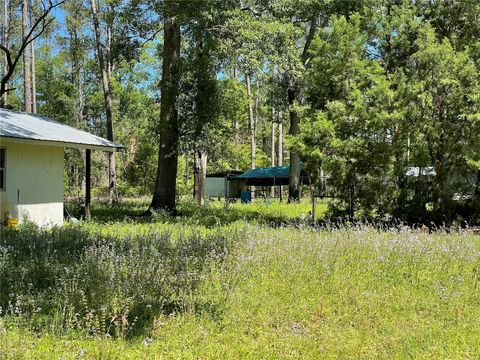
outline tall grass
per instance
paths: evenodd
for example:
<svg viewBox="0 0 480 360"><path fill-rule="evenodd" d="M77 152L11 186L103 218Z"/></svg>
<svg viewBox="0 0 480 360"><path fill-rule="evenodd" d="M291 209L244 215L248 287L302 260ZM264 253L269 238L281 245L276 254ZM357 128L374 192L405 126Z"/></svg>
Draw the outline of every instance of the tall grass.
<svg viewBox="0 0 480 360"><path fill-rule="evenodd" d="M91 223L45 231L27 227L20 230L3 232L0 247L1 296L3 317L0 323L0 356L32 358L270 358L480 358L480 237L469 231L436 232L431 234L409 229L378 231L367 226L332 230L318 230L297 222L295 226L276 224L275 228L254 220L225 220L216 209L207 209L189 212L175 220L159 218L149 222ZM194 220L200 212L215 219L215 225Z"/></svg>
<svg viewBox="0 0 480 360"><path fill-rule="evenodd" d="M92 214L97 223L106 223L113 222L119 225L120 220L141 224L158 223L178 224L196 226L200 225L211 228L221 225L223 226L240 222L246 222L274 226L304 222L313 208L309 199L304 199L297 203L290 203L269 199L257 199L250 204L232 203L225 205L224 201L210 200L203 207L199 207L187 199L183 199L177 203L178 216L171 217L159 212L152 219L139 216L148 209L149 199L143 198L133 199L124 199L120 205L113 209L108 207L106 201L98 200L92 203ZM317 200L316 215L318 219L323 217L329 205L325 201ZM84 215L80 211L81 206L77 203L71 203L66 206L74 216L80 218Z"/></svg>
<svg viewBox="0 0 480 360"><path fill-rule="evenodd" d="M40 230L32 226L25 226L18 231L3 229L0 245L0 304L8 320L36 330L48 330L59 335L75 329L91 334L107 334L124 336L129 331L143 328L150 325L154 317L175 312L196 311L203 309L214 309L215 304L197 302L194 294L197 287L208 274L225 262L230 244L238 236L235 232L224 229L221 233L213 231L208 234L193 233L177 226L175 237L170 231L154 227L142 232L133 230L119 235L112 231L95 230L90 226L68 226L51 230Z"/></svg>

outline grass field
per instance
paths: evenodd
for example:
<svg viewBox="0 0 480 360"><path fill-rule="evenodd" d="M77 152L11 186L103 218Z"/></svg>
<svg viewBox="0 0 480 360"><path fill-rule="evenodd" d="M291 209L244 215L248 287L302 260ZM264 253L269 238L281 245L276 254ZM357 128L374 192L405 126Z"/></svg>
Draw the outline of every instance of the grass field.
<svg viewBox="0 0 480 360"><path fill-rule="evenodd" d="M296 220L310 210L308 203L293 205L271 204L234 205L225 210L221 204L212 204L201 211L183 203L180 216L171 219L159 213L151 220L123 217L142 210L141 202L133 202L113 212L99 207L94 213L96 220L88 224L69 225L51 232L42 232L30 227L14 231L3 231L0 246L0 267L2 314L0 329L0 358L50 359L225 358L419 358L478 359L480 355L480 237L469 231L426 233L405 229L379 232L367 226L321 231Z"/></svg>

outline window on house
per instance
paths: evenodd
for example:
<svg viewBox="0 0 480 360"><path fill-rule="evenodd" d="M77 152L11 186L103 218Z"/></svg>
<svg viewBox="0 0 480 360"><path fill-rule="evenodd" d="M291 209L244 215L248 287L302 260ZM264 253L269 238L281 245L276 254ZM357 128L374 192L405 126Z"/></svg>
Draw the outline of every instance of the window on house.
<svg viewBox="0 0 480 360"><path fill-rule="evenodd" d="M5 149L1 148L0 151L0 190L5 190L5 179L6 181L5 174Z"/></svg>

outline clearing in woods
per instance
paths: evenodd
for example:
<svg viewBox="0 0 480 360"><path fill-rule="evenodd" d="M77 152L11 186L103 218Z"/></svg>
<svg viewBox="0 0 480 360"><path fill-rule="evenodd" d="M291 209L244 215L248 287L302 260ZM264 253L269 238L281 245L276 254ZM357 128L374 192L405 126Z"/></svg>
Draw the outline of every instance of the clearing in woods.
<svg viewBox="0 0 480 360"><path fill-rule="evenodd" d="M180 205L183 215L173 219L157 213L151 220L124 220L124 213L142 208L138 202L131 202L113 212L105 208L94 209L95 222L74 224L46 232L27 226L18 231L2 230L0 261L2 316L0 324L1 357L34 359L121 358L298 358L480 358L480 237L467 230L431 234L407 229L378 231L368 226L315 229L301 222L289 223L309 211L308 203L287 206L277 203L224 207L219 204L198 210L187 204Z"/></svg>

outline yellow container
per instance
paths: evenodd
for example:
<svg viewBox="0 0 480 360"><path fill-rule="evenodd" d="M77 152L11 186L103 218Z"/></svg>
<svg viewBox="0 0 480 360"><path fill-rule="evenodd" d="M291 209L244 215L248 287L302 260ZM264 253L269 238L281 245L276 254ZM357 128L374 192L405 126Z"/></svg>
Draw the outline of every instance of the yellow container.
<svg viewBox="0 0 480 360"><path fill-rule="evenodd" d="M17 226L18 224L18 219L13 218L9 218L8 220L7 218L7 226L11 228L13 228Z"/></svg>

